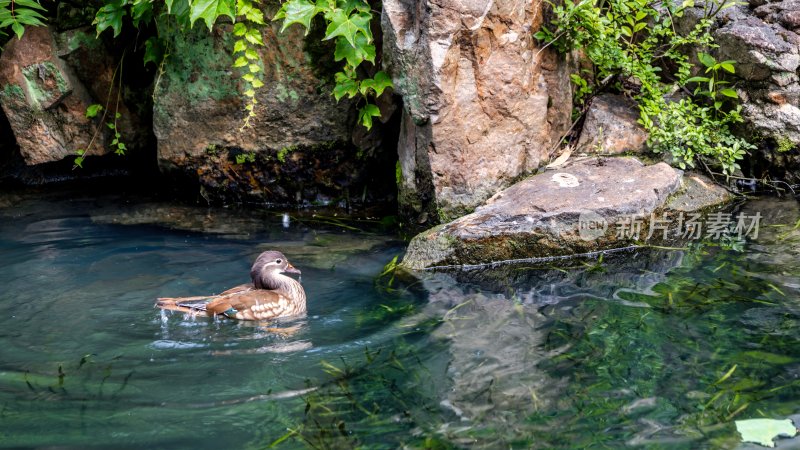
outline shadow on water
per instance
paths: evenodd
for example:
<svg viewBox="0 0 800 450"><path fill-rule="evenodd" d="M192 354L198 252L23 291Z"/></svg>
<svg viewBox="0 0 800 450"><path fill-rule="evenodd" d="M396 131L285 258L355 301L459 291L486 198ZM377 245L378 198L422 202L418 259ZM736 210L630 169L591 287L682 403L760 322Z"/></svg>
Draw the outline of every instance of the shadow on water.
<svg viewBox="0 0 800 450"><path fill-rule="evenodd" d="M90 448L564 448L644 446L650 448L732 448L739 442L732 421L739 418L784 417L798 413L800 360L797 326L800 320L800 215L796 203L771 199L751 201L743 208L763 215L760 235L750 242L695 242L683 251L650 249L554 264L519 264L479 270L424 273L415 280L384 266L404 249L393 237L335 217L308 218L280 215L175 206L151 201L120 202L115 198L62 202L0 195L0 302L8 313L0 319L0 446ZM244 280L253 257L267 248L280 248L302 271L310 309L306 318L267 324L245 323L162 314L151 307L155 297L218 292Z"/></svg>

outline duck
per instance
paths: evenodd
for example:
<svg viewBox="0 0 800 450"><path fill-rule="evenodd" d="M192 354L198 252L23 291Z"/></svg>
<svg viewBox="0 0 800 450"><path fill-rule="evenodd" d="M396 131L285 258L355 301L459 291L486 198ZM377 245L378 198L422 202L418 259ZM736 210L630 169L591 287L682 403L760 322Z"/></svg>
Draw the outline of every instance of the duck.
<svg viewBox="0 0 800 450"><path fill-rule="evenodd" d="M158 298L155 306L164 310L178 311L195 315L219 316L239 320L257 320L261 321L289 317L306 315L306 294L300 282L285 274L301 274L301 271L294 267L281 252L272 250L261 253L256 259L250 271L251 283L243 284L227 290L217 295L171 298Z"/></svg>

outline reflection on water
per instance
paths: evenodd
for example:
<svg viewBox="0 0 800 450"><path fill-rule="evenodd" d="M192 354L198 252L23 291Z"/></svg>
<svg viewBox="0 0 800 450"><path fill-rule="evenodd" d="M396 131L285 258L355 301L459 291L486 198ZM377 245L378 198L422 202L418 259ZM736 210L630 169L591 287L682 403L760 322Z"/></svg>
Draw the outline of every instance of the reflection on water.
<svg viewBox="0 0 800 450"><path fill-rule="evenodd" d="M563 448L645 446L659 448L733 448L739 440L731 421L738 418L785 417L798 413L800 360L797 326L800 321L800 227L794 227L800 217L796 202L770 199L747 202L741 210L764 216L758 240L746 243L694 243L685 250L641 250L594 259L423 274L421 279L378 274L404 247L390 236L346 229L340 219L252 212L184 207L116 195L95 197L0 195L0 301L8 313L0 319L0 441L3 447L62 446L68 448L267 448L273 443L279 448ZM302 271L310 308L306 318L265 324L189 317L153 309L154 298L220 291L246 280L251 259L268 247L283 250Z"/></svg>

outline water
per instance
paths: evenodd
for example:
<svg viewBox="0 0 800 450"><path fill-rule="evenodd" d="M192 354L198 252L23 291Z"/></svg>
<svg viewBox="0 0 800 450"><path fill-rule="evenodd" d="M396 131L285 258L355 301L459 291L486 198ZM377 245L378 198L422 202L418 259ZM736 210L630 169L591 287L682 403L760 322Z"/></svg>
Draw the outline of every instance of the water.
<svg viewBox="0 0 800 450"><path fill-rule="evenodd" d="M421 280L380 272L405 246L392 235L376 232L372 224L321 217L177 206L138 195L62 193L0 194L0 303L6 310L0 321L0 447L129 448L383 448L623 448L733 448L740 446L733 420L758 417L784 418L800 412L800 333L800 231L795 228L800 212L795 201L767 199L750 202L739 208L764 215L760 236L751 242L699 242L684 250L642 250L597 260L428 274ZM309 300L308 318L260 325L165 314L153 308L155 297L214 293L245 281L253 258L265 249L279 249L299 268Z"/></svg>

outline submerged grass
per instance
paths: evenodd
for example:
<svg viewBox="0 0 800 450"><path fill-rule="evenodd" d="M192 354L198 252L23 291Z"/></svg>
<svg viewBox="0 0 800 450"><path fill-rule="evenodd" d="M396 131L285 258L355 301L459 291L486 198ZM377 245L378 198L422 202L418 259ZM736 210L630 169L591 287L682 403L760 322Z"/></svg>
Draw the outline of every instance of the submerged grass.
<svg viewBox="0 0 800 450"><path fill-rule="evenodd" d="M684 255L683 264L647 291L620 291L618 300L588 297L538 309L549 318L541 350L553 355L530 369L544 372L550 379L563 381L555 401L542 401L532 389L530 398L518 400L536 405L533 412L509 421L508 415L489 413L474 421L460 422L446 413L442 400L429 386L447 384L443 373L429 371L430 344L423 351L413 339L429 334L419 329L389 348L365 350L364 360L326 364L331 380L306 398L303 420L274 443L277 447L287 442L300 442L311 448L589 448L618 448L622 445L667 446L671 448L734 447L739 439L733 420L760 417L781 418L797 412L800 385L795 376L800 367L800 338L795 331L800 319L800 305L767 276L775 269L723 244L692 246ZM455 317L468 299L424 323L432 330ZM556 269L614 273L614 262L599 260L582 268ZM412 305L384 305L381 309L390 317L419 311ZM492 404L492 384L475 396L474 402ZM448 342L438 340L436 352L448 352ZM517 311L526 315L520 303Z"/></svg>

